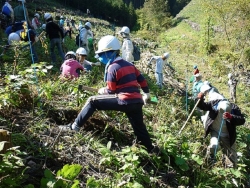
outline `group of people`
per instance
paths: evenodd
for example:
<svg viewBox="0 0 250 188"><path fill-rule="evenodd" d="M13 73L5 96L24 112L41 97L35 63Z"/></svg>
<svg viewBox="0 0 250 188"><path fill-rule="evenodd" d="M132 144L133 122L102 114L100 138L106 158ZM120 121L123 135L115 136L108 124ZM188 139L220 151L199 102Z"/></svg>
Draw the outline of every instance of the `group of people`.
<svg viewBox="0 0 250 188"><path fill-rule="evenodd" d="M216 153L220 146L224 155L223 163L227 167L236 167L237 165L236 135L236 127L245 123L245 119L241 112L239 108L236 104L235 93L237 81L233 77L231 73L228 76L229 80L228 82L230 90L231 97L231 102L225 98L222 94L219 93L218 89L213 86L207 81L202 82L202 77L197 67L198 66L194 66L194 80L192 92L193 94L193 98L197 104L198 109L203 111L201 118L204 126L205 132L205 137L210 133L210 143L207 149L207 158L210 163L213 164L216 162Z"/></svg>
<svg viewBox="0 0 250 188"><path fill-rule="evenodd" d="M109 35L102 37L98 43L98 49L95 51L96 57L101 63L105 65L104 78L106 85L98 90L98 95L92 96L88 99L80 112L74 122L66 126L60 126L59 129L68 131L72 130L76 132L80 130L96 110L112 110L124 112L128 118L131 124L137 139L146 149L149 153L159 153L159 148L153 145L145 124L144 125L142 107L150 98L150 91L146 79L134 65L133 52L133 44L130 38L130 29L125 26L121 29L120 33L123 38L123 43L121 47L119 40L115 36ZM211 137L207 153L211 160L215 160L216 152L220 144L226 157L225 164L228 166L237 166L236 143L236 126L245 124L245 120L239 108L236 104L230 102L222 95L208 82L204 83L196 65L194 71L195 80L193 84L193 97L198 104L198 108L208 112L202 118L205 130L205 137L210 133ZM79 46L76 52L70 51L64 55L61 44L64 36L64 33L58 24L54 22L50 13L45 13L44 16L46 23L45 31L50 40L50 49L52 62L56 62L56 57L54 53L55 46L57 46L60 56L64 62L61 66L62 76L69 78L77 78L84 69L88 70L91 65L100 65L100 62L94 63L86 60L88 53L88 44L87 35L91 33L91 22L86 22L84 26L80 27ZM158 86L162 89L163 79L163 67L169 57L169 53L167 52L160 56L155 56L150 59L149 66L154 59L156 62L155 74ZM21 21L26 20L29 24L34 26L24 16L24 12L21 13L22 2L26 0L19 0L20 4L18 8L19 12L16 16L15 21ZM228 75L229 79L228 85L235 85L237 84L232 75ZM34 20L35 25L39 25L38 20ZM142 88L143 94L139 93ZM231 99L235 102L235 97ZM39 19L38 15L34 17Z"/></svg>

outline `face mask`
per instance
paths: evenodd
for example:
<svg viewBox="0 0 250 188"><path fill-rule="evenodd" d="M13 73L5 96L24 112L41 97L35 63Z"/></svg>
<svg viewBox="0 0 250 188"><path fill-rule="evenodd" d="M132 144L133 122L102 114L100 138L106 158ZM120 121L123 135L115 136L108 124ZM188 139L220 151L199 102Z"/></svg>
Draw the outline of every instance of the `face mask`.
<svg viewBox="0 0 250 188"><path fill-rule="evenodd" d="M111 51L107 52L105 52L97 55L100 57L98 57L99 61L105 65L114 61L116 54L115 52Z"/></svg>

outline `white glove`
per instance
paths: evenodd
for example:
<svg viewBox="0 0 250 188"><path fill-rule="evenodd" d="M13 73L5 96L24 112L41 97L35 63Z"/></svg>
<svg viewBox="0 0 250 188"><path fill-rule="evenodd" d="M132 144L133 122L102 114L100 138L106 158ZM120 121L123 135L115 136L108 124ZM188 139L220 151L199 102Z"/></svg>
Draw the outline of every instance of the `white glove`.
<svg viewBox="0 0 250 188"><path fill-rule="evenodd" d="M144 104L146 104L148 99L150 98L150 93L144 93L142 97L142 98L144 102Z"/></svg>
<svg viewBox="0 0 250 188"><path fill-rule="evenodd" d="M96 62L95 64L96 66L100 66L102 64L100 62Z"/></svg>
<svg viewBox="0 0 250 188"><path fill-rule="evenodd" d="M102 87L104 88L100 88L98 91L98 94L104 95L102 94L108 94L108 91L106 87Z"/></svg>

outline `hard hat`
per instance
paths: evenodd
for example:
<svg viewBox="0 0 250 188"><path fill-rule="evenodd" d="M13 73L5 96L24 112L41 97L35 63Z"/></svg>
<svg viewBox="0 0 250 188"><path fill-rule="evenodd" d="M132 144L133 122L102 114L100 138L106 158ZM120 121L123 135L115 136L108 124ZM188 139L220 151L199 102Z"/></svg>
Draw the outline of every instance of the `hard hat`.
<svg viewBox="0 0 250 188"><path fill-rule="evenodd" d="M51 18L52 17L50 13L45 13L44 15L44 19L47 20Z"/></svg>
<svg viewBox="0 0 250 188"><path fill-rule="evenodd" d="M75 52L74 51L70 51L66 53L65 57L69 55L72 56L76 56Z"/></svg>
<svg viewBox="0 0 250 188"><path fill-rule="evenodd" d="M90 28L92 27L91 23L90 22L86 22L85 25L86 26Z"/></svg>
<svg viewBox="0 0 250 188"><path fill-rule="evenodd" d="M77 49L77 54L82 55L87 55L87 54L86 50L82 47L81 47Z"/></svg>
<svg viewBox="0 0 250 188"><path fill-rule="evenodd" d="M60 15L60 19L63 19L65 17L61 16Z"/></svg>
<svg viewBox="0 0 250 188"><path fill-rule="evenodd" d="M232 76L232 74L230 72L228 75L229 80Z"/></svg>
<svg viewBox="0 0 250 188"><path fill-rule="evenodd" d="M130 29L126 26L122 27L122 28L120 32L121 33L129 34L130 33Z"/></svg>
<svg viewBox="0 0 250 188"><path fill-rule="evenodd" d="M34 16L38 18L39 20L40 16L38 13L37 13L36 12Z"/></svg>
<svg viewBox="0 0 250 188"><path fill-rule="evenodd" d="M203 84L200 89L200 92L204 93L212 88L208 85L207 84Z"/></svg>
<svg viewBox="0 0 250 188"><path fill-rule="evenodd" d="M16 33L14 32L10 34L8 38L8 40L9 44L10 44L15 41L17 42L21 40L20 36Z"/></svg>
<svg viewBox="0 0 250 188"><path fill-rule="evenodd" d="M194 64L193 69L197 69L197 65L195 65Z"/></svg>
<svg viewBox="0 0 250 188"><path fill-rule="evenodd" d="M168 58L170 54L167 52L162 55L166 58Z"/></svg>
<svg viewBox="0 0 250 188"><path fill-rule="evenodd" d="M46 24L43 24L42 27L43 30L47 29L46 28Z"/></svg>
<svg viewBox="0 0 250 188"><path fill-rule="evenodd" d="M95 53L97 54L108 51L115 50L120 50L121 47L120 44L119 40L115 37L111 35L107 35L107 36L102 37L98 43L98 49Z"/></svg>

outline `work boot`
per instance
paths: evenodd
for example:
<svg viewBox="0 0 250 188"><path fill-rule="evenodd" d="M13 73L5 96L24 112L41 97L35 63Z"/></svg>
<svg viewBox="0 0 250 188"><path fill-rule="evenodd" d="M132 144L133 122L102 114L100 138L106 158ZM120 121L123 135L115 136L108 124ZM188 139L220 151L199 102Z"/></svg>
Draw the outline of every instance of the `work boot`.
<svg viewBox="0 0 250 188"><path fill-rule="evenodd" d="M160 155L161 152L159 147L157 146L153 146L153 148L148 152L151 154Z"/></svg>
<svg viewBox="0 0 250 188"><path fill-rule="evenodd" d="M61 130L63 132L73 131L77 132L81 129L80 128L76 123L75 121L73 124L62 125L58 127L60 131Z"/></svg>

